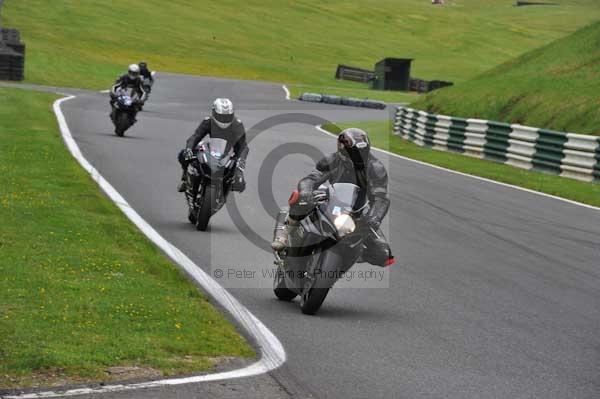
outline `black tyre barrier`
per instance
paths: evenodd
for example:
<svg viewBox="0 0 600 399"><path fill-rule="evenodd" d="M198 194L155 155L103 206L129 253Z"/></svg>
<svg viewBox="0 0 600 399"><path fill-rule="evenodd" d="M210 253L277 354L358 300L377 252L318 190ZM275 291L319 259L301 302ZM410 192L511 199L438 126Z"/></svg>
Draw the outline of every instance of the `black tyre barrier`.
<svg viewBox="0 0 600 399"><path fill-rule="evenodd" d="M0 80L5 80L22 81L24 78L25 44L20 41L20 32L16 29L1 28L0 31Z"/></svg>
<svg viewBox="0 0 600 399"><path fill-rule="evenodd" d="M323 100L322 96L321 94L313 93L303 93L299 98L299 100L303 101L314 102L322 102Z"/></svg>
<svg viewBox="0 0 600 399"><path fill-rule="evenodd" d="M0 43L0 80L10 80L19 81L23 80L24 76L24 59L23 55L16 52L8 47L2 47L2 43Z"/></svg>
<svg viewBox="0 0 600 399"><path fill-rule="evenodd" d="M323 102L325 103L338 105L342 104L342 97L333 95L328 95L324 94L323 97Z"/></svg>
<svg viewBox="0 0 600 399"><path fill-rule="evenodd" d="M386 107L386 103L382 101L365 99L367 100L362 101L362 105L361 106L365 108L380 109L385 109Z"/></svg>
<svg viewBox="0 0 600 399"><path fill-rule="evenodd" d="M299 96L299 100L303 101L314 102L320 102L330 104L350 106L367 108L374 109L385 109L387 105L385 102L376 100L366 99L362 99L350 97L344 97L332 95L312 93L304 93Z"/></svg>
<svg viewBox="0 0 600 399"><path fill-rule="evenodd" d="M362 105L363 100L357 98L347 97L342 97L342 105L353 106L357 107L361 107Z"/></svg>

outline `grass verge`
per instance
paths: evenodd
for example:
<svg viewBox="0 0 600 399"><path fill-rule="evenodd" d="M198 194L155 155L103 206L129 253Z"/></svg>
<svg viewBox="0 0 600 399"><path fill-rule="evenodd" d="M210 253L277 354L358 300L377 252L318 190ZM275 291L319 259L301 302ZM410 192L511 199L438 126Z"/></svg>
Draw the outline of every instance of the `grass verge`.
<svg viewBox="0 0 600 399"><path fill-rule="evenodd" d="M3 10L3 26L19 28L27 45L26 78L29 82L71 87L106 88L130 63L145 59L153 69L173 72L331 86L342 85L334 79L335 68L340 63L369 68L384 57L414 58L413 75L425 79L438 79L459 82L467 80L501 63L570 33L600 18L599 0L561 0L559 5L551 7L514 7L514 0L451 0L444 6L435 6L426 0L382 0L375 2L352 0L302 0L291 2L276 0L227 0L216 2L197 0L142 0L114 1L108 6L106 0L5 0Z"/></svg>
<svg viewBox="0 0 600 399"><path fill-rule="evenodd" d="M600 206L600 184L588 183L543 173L526 170L486 160L478 159L455 153L436 150L425 147L421 147L392 134L390 122L382 121L372 121L325 125L323 128L332 132L351 126L362 128L368 132L374 146L403 156L461 172L494 180L530 189L595 206Z"/></svg>
<svg viewBox="0 0 600 399"><path fill-rule="evenodd" d="M232 326L210 303L124 216L103 194L72 158L63 145L51 107L55 95L0 88L0 227L0 388L27 387L117 379L106 372L112 366L137 366L155 376L195 372L211 369L219 356L252 357L254 352Z"/></svg>

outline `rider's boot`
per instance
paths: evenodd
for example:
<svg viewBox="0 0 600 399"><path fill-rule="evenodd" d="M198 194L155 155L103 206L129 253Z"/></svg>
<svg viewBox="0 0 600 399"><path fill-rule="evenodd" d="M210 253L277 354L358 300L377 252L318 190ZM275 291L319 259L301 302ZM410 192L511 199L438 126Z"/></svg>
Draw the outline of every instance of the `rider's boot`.
<svg viewBox="0 0 600 399"><path fill-rule="evenodd" d="M177 188L178 192L185 192L187 189L187 181L186 172L184 171L182 175L180 183Z"/></svg>
<svg viewBox="0 0 600 399"><path fill-rule="evenodd" d="M271 246L274 251L279 252L289 247L289 235L290 231L296 223L298 222L288 216L289 210L283 210L278 214L277 221L274 236Z"/></svg>
<svg viewBox="0 0 600 399"><path fill-rule="evenodd" d="M283 250L289 246L289 225L290 224L286 223L282 226L277 228L274 239L271 244L272 249L277 252L279 252Z"/></svg>

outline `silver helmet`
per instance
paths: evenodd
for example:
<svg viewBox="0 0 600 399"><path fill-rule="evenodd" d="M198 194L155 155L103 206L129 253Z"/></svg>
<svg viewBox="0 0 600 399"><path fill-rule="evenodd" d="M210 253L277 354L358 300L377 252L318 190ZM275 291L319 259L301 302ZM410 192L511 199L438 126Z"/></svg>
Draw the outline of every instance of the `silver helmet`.
<svg viewBox="0 0 600 399"><path fill-rule="evenodd" d="M130 64L128 70L128 74L131 79L135 79L139 78L140 74L140 67L136 64Z"/></svg>
<svg viewBox="0 0 600 399"><path fill-rule="evenodd" d="M226 98L218 98L213 102L212 109L211 118L220 128L225 129L230 126L234 119L234 111L232 102Z"/></svg>

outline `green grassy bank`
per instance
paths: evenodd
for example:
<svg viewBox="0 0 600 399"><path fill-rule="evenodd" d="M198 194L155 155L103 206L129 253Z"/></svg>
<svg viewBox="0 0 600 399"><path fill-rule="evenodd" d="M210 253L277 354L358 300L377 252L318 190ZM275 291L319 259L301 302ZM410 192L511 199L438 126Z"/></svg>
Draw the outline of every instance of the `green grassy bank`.
<svg viewBox="0 0 600 399"><path fill-rule="evenodd" d="M502 121L577 133L600 135L600 21L550 44L527 53L515 59L503 64L476 78L453 87L433 92L413 104L415 108L456 116L479 118Z"/></svg>
<svg viewBox="0 0 600 399"><path fill-rule="evenodd" d="M35 83L104 89L129 63L144 59L156 70L315 85L365 88L363 85L336 81L333 76L338 62L369 68L383 57L414 57L413 75L426 79L438 79L462 82L508 60L565 35L600 18L600 9L597 0L562 0L557 7L514 7L513 0L451 0L444 6L435 6L426 0L383 0L375 2L352 0L304 0L289 2L274 0L226 0L215 3L198 0L134 0L108 3L102 0L6 0L3 11L5 25L20 28L27 45L26 77L29 82ZM403 102L405 97L401 96L396 102Z"/></svg>

